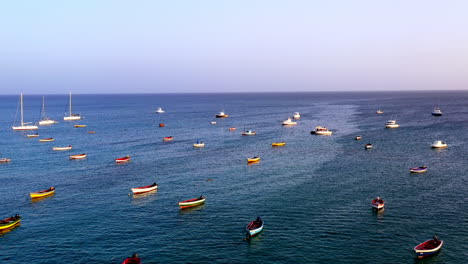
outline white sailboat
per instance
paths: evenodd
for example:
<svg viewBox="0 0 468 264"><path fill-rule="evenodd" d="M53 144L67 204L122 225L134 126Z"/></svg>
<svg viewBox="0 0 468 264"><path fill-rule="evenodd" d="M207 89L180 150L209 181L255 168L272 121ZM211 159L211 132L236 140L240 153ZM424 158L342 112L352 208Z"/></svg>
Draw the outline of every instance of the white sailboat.
<svg viewBox="0 0 468 264"><path fill-rule="evenodd" d="M15 130L37 130L38 128L38 126L34 125L26 125L30 123L25 123L23 119L23 95L21 92L20 96L20 100L21 114L21 125L19 126L12 126L12 129Z"/></svg>
<svg viewBox="0 0 468 264"><path fill-rule="evenodd" d="M69 113L68 111L69 116L65 116L64 119L65 121L69 121L80 120L83 118L78 114L76 114L72 113L72 99L71 92L69 92Z"/></svg>
<svg viewBox="0 0 468 264"><path fill-rule="evenodd" d="M45 104L44 95L42 99L41 116L41 120L39 121L39 125L49 125L53 124L58 123L58 122L47 117L46 118L45 109Z"/></svg>

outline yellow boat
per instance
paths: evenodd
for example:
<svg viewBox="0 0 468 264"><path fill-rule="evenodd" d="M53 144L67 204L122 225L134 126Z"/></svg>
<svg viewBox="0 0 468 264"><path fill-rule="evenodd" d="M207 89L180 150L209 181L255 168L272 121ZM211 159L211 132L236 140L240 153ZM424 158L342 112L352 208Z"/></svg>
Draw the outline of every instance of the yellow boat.
<svg viewBox="0 0 468 264"><path fill-rule="evenodd" d="M74 125L75 128L83 128L87 126L88 125Z"/></svg>
<svg viewBox="0 0 468 264"><path fill-rule="evenodd" d="M30 197L34 199L35 198L39 198L47 196L52 195L55 193L55 189L54 187L50 187L49 189L37 192L32 192L30 193Z"/></svg>
<svg viewBox="0 0 468 264"><path fill-rule="evenodd" d="M1 220L0 221L0 230L1 232L5 232L9 229L15 227L15 226L20 224L21 219L20 215L17 214L17 215Z"/></svg>
<svg viewBox="0 0 468 264"><path fill-rule="evenodd" d="M247 159L248 163L256 163L260 161L260 157L256 156L255 157L249 158Z"/></svg>
<svg viewBox="0 0 468 264"><path fill-rule="evenodd" d="M272 145L272 147L276 147L285 146L286 144L286 142L273 142Z"/></svg>

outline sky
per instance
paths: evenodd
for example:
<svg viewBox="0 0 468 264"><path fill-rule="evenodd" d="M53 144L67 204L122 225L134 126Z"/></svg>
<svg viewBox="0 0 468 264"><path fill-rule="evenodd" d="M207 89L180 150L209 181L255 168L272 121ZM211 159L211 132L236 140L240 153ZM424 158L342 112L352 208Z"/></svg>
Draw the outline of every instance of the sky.
<svg viewBox="0 0 468 264"><path fill-rule="evenodd" d="M0 2L0 94L66 94L70 89L74 93L172 93L197 92L364 91L395 90L466 90L468 86L468 0L294 0L288 1L264 0L146 0L135 1L105 0L56 1L16 0Z"/></svg>

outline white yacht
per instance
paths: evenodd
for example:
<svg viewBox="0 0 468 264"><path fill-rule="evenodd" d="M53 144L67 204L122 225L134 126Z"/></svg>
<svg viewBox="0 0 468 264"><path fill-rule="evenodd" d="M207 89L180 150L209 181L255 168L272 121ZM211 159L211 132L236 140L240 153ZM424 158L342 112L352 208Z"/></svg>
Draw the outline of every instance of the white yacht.
<svg viewBox="0 0 468 264"><path fill-rule="evenodd" d="M433 148L446 148L449 146L446 143L440 140L438 140L434 142L431 146Z"/></svg>
<svg viewBox="0 0 468 264"><path fill-rule="evenodd" d="M256 132L251 130L245 130L242 134L243 136L256 135Z"/></svg>
<svg viewBox="0 0 468 264"><path fill-rule="evenodd" d="M297 122L293 121L292 120L290 117L288 119L282 122L282 125L288 126L293 125L297 125Z"/></svg>
<svg viewBox="0 0 468 264"><path fill-rule="evenodd" d="M435 107L433 111L432 110L432 115L435 116L442 116L443 113L439 107Z"/></svg>
<svg viewBox="0 0 468 264"><path fill-rule="evenodd" d="M34 125L27 125L30 123L25 123L23 119L23 95L21 92L20 97L20 105L21 115L20 126L12 126L12 129L15 130L37 130L38 128L38 126Z"/></svg>
<svg viewBox="0 0 468 264"><path fill-rule="evenodd" d="M76 114L72 112L72 99L71 92L69 92L69 100L68 104L69 108L68 116L65 116L64 119L66 121L71 121L80 120L83 118L78 114Z"/></svg>
<svg viewBox="0 0 468 264"><path fill-rule="evenodd" d="M47 117L46 118L45 108L45 104L44 95L42 99L41 116L41 120L39 121L39 125L49 125L53 124L58 123L58 122Z"/></svg>
<svg viewBox="0 0 468 264"><path fill-rule="evenodd" d="M400 125L396 123L396 120L389 120L388 122L387 120L386 127L387 128L398 128Z"/></svg>
<svg viewBox="0 0 468 264"><path fill-rule="evenodd" d="M160 107L159 106L155 112L159 114L165 113L165 111Z"/></svg>
<svg viewBox="0 0 468 264"><path fill-rule="evenodd" d="M316 131L311 131L311 134L322 135L332 135L333 132L329 130L329 129L325 127L317 126L315 130Z"/></svg>
<svg viewBox="0 0 468 264"><path fill-rule="evenodd" d="M376 112L376 114L383 114L384 112L380 109L379 108Z"/></svg>
<svg viewBox="0 0 468 264"><path fill-rule="evenodd" d="M300 119L301 117L299 112L294 112L293 117L295 119Z"/></svg>

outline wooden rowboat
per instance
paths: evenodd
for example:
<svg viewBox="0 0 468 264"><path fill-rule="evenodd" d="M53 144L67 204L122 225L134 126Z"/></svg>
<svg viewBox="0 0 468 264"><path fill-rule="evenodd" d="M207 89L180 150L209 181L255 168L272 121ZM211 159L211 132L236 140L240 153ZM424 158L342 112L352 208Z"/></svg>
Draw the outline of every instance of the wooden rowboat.
<svg viewBox="0 0 468 264"><path fill-rule="evenodd" d="M141 258L139 258L138 254L133 254L132 257L128 258L127 258L121 263L124 264L141 264Z"/></svg>
<svg viewBox="0 0 468 264"><path fill-rule="evenodd" d="M377 209L375 210L380 210L384 208L384 202L380 197L376 197L378 198L372 200L371 203L372 208Z"/></svg>
<svg viewBox="0 0 468 264"><path fill-rule="evenodd" d="M116 163L122 163L129 162L131 158L129 157L131 156L126 156L124 157L115 159Z"/></svg>
<svg viewBox="0 0 468 264"><path fill-rule="evenodd" d="M34 199L35 198L39 198L47 196L52 195L55 193L55 189L54 187L50 187L49 189L37 192L32 192L30 193L30 197Z"/></svg>
<svg viewBox="0 0 468 264"><path fill-rule="evenodd" d="M173 140L173 136L168 136L170 137L164 137L163 140L165 142L172 141Z"/></svg>
<svg viewBox="0 0 468 264"><path fill-rule="evenodd" d="M131 190L133 193L134 194L140 194L145 193L156 190L158 187L158 186L155 181L153 184L146 186L141 187L131 188Z"/></svg>
<svg viewBox="0 0 468 264"><path fill-rule="evenodd" d="M47 138L43 139L39 139L39 142L51 142L55 140L54 138Z"/></svg>
<svg viewBox="0 0 468 264"><path fill-rule="evenodd" d="M235 131L236 129L236 127L231 127L230 126L229 131Z"/></svg>
<svg viewBox="0 0 468 264"><path fill-rule="evenodd" d="M72 147L70 144L69 146L63 147L53 147L52 149L55 151L62 151L71 150L72 148Z"/></svg>
<svg viewBox="0 0 468 264"><path fill-rule="evenodd" d="M246 228L247 236L249 239L253 237L259 233L262 232L264 226L264 222L259 216L256 220L252 221L248 224Z"/></svg>
<svg viewBox="0 0 468 264"><path fill-rule="evenodd" d="M7 163L11 161L11 159L7 158L0 158L0 163Z"/></svg>
<svg viewBox="0 0 468 264"><path fill-rule="evenodd" d="M248 158L247 161L249 163L256 163L260 161L260 157L258 156L254 156L256 157Z"/></svg>
<svg viewBox="0 0 468 264"><path fill-rule="evenodd" d="M432 238L434 239L428 240L418 245L414 248L415 252L416 253L418 258L422 258L430 256L435 254L439 252L443 245L443 241L438 239L436 235Z"/></svg>
<svg viewBox="0 0 468 264"><path fill-rule="evenodd" d="M427 169L428 171L427 166L422 166L418 167L410 168L410 173L423 173L427 171Z"/></svg>
<svg viewBox="0 0 468 264"><path fill-rule="evenodd" d="M83 128L87 126L88 125L74 125L75 128Z"/></svg>
<svg viewBox="0 0 468 264"><path fill-rule="evenodd" d="M27 137L30 138L34 138L39 137L39 134L28 134Z"/></svg>
<svg viewBox="0 0 468 264"><path fill-rule="evenodd" d="M17 215L1 220L0 221L0 231L6 230L14 227L20 224L21 219L20 215L16 214Z"/></svg>
<svg viewBox="0 0 468 264"><path fill-rule="evenodd" d="M83 159L87 157L87 154L86 154L82 153L84 154L70 155L69 158L72 159Z"/></svg>
<svg viewBox="0 0 468 264"><path fill-rule="evenodd" d="M366 151L368 149L371 149L373 147L372 144L368 143L370 144L366 144L365 147Z"/></svg>
<svg viewBox="0 0 468 264"><path fill-rule="evenodd" d="M272 147L279 147L287 145L286 144L286 142L273 142L272 145Z"/></svg>
<svg viewBox="0 0 468 264"><path fill-rule="evenodd" d="M200 197L183 201L178 203L179 206L181 210L182 209L193 207L201 205L205 203L206 197L202 196L200 196Z"/></svg>

